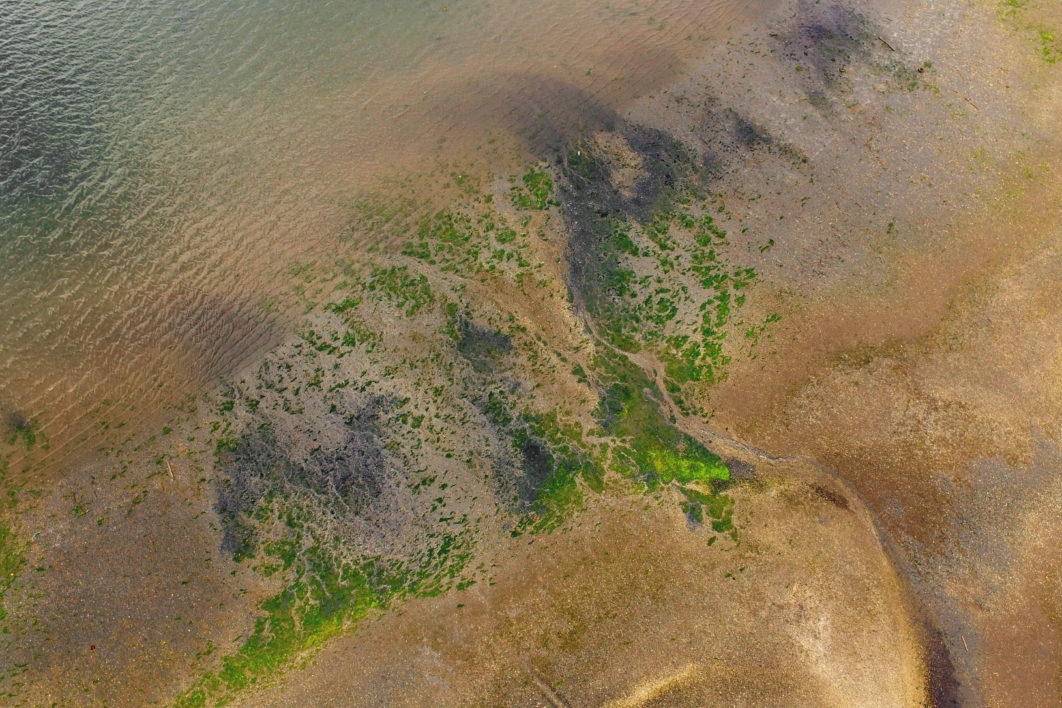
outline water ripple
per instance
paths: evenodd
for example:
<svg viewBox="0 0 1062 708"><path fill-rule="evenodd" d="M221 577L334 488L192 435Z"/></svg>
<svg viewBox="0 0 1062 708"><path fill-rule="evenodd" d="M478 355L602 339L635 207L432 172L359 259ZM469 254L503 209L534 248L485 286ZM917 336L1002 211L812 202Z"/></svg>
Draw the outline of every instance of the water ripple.
<svg viewBox="0 0 1062 708"><path fill-rule="evenodd" d="M588 0L494 3L479 0L457 3L406 0L390 3L321 2L293 4L285 1L53 3L7 0L0 15L0 416L20 415L37 420L52 442L45 461L101 442L103 428L149 420L154 411L258 353L278 336L258 302L284 292L278 277L289 263L334 243L348 203L375 178L435 159L441 137L467 150L481 149L490 133L533 133L542 122L579 124L594 110L610 111L675 75L683 61L775 4L773 0L672 1L596 3Z"/></svg>

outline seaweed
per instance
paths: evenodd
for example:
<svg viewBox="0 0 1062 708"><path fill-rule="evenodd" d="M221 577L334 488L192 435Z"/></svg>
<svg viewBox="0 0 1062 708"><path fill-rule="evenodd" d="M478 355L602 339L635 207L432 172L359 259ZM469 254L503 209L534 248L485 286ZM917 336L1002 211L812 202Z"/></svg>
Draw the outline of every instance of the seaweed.
<svg viewBox="0 0 1062 708"><path fill-rule="evenodd" d="M10 414L8 424L10 432L6 440L10 446L20 442L24 445L27 452L32 451L39 442L43 449L48 449L49 445L48 437L43 432L39 423L36 418L30 418L17 411Z"/></svg>
<svg viewBox="0 0 1062 708"><path fill-rule="evenodd" d="M552 198L554 187L552 179L546 172L532 169L523 176L520 184L512 187L512 205L518 209L535 210L542 210L558 203Z"/></svg>
<svg viewBox="0 0 1062 708"><path fill-rule="evenodd" d="M595 458L589 451L578 425L563 423L555 412L540 414L528 409L518 412L512 399L501 388L490 391L481 404L484 416L508 443L518 464L519 474L512 478L501 477L503 495L508 488L514 492L514 508L521 517L513 530L513 535L552 531L584 504L584 487L599 493L603 490L604 470L603 461Z"/></svg>

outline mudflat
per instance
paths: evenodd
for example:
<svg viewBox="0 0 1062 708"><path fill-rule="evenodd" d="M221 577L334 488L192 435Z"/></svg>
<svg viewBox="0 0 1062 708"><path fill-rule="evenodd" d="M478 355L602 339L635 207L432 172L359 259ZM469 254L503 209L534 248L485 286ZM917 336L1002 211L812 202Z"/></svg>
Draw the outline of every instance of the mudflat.
<svg viewBox="0 0 1062 708"><path fill-rule="evenodd" d="M4 567L3 687L22 704L457 705L939 705L1049 705L1061 700L1062 443L1062 130L1056 117L1062 102L1062 9L1049 2L792 1L722 12L731 28L708 42L669 28L667 42L631 31L632 51L609 70L657 56L638 85L590 90L558 73L507 74L432 100L448 140L359 185L325 229L274 281L265 311L277 321L215 386L199 382L136 435L63 458L35 458L48 434L32 417L12 417L5 474L12 506L0 540Z"/></svg>

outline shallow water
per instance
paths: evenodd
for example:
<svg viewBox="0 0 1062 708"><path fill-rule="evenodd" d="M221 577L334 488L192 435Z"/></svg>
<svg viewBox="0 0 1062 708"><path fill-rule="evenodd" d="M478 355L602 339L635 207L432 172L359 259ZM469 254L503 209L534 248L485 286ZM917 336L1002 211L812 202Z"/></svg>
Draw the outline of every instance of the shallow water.
<svg viewBox="0 0 1062 708"><path fill-rule="evenodd" d="M350 226L348 205L358 192L382 176L416 170L442 159L471 162L492 144L491 160L546 151L568 132L606 120L627 101L673 79L686 63L775 6L774 0L714 0L710 2L392 2L261 2L54 3L14 0L4 3L0 23L0 405L6 436L16 419L32 420L48 438L29 457L52 464L127 425L122 434L275 342L285 329L264 304L280 291L277 276L292 262L319 252Z"/></svg>

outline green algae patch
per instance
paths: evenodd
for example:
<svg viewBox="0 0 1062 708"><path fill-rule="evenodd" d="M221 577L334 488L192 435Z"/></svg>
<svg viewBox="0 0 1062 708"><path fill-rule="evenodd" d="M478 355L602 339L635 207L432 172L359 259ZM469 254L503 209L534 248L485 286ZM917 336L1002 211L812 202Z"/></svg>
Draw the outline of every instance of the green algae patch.
<svg viewBox="0 0 1062 708"><path fill-rule="evenodd" d="M600 493L604 487L604 467L588 453L580 431L576 425L564 426L554 412L543 416L526 413L523 418L527 425L526 436L543 442L548 450L550 470L534 492L531 513L525 516L517 528L518 533L535 533L554 530L576 510L583 507L583 488Z"/></svg>
<svg viewBox="0 0 1062 708"><path fill-rule="evenodd" d="M1056 64L1062 61L1062 40L1056 37L1062 37L1059 33L1035 21L1037 8L1024 0L1003 0L996 6L1001 19L1015 24L1017 28L1034 34L1038 56L1045 62L1049 64Z"/></svg>
<svg viewBox="0 0 1062 708"><path fill-rule="evenodd" d="M552 199L554 190L553 182L549 175L544 171L531 170L522 176L521 185L512 186L512 205L518 209L535 210L543 210L558 203Z"/></svg>
<svg viewBox="0 0 1062 708"><path fill-rule="evenodd" d="M732 477L730 471L721 458L692 437L674 427L662 414L660 406L662 394L639 367L622 354L605 349L596 358L594 367L603 391L597 414L602 430L616 440L612 450L613 469L625 476L643 482L646 493L665 487L675 487L685 498L680 507L692 520L701 523L708 517L714 532L731 531L733 499L722 492Z"/></svg>
<svg viewBox="0 0 1062 708"><path fill-rule="evenodd" d="M374 268L366 286L368 291L376 293L402 311L406 317L411 317L428 305L434 303L435 298L425 275L411 275L407 266L393 266L388 268Z"/></svg>
<svg viewBox="0 0 1062 708"><path fill-rule="evenodd" d="M10 425L11 431L7 438L7 444L14 445L20 443L24 446L27 452L31 451L39 444L44 449L48 449L49 445L48 437L43 432L36 418L27 418L17 413L11 416Z"/></svg>
<svg viewBox="0 0 1062 708"><path fill-rule="evenodd" d="M7 610L4 604L5 596L19 576L26 563L26 547L20 540L12 527L6 524L0 524L0 622L7 617Z"/></svg>
<svg viewBox="0 0 1062 708"><path fill-rule="evenodd" d="M597 365L603 390L598 411L599 422L606 433L622 441L616 450L620 470L628 476L638 477L652 489L673 482L685 483L695 481L728 481L731 474L720 458L690 436L680 431L664 418L660 408L661 393L640 368L618 353L608 352L597 357Z"/></svg>
<svg viewBox="0 0 1062 708"><path fill-rule="evenodd" d="M701 494L710 501L691 500L699 513L703 505L712 519L722 520L731 501L713 487L730 481L730 471L721 459L698 441L674 427L660 412L660 393L640 369L621 353L611 352L597 356L588 375L600 390L596 428L590 432L606 441L599 452L587 442L579 425L562 421L554 411L544 415L529 411L517 412L510 398L500 391L491 392L482 408L488 419L508 437L524 472L517 493L525 510L512 535L553 531L585 505L586 492L603 493L607 469L642 483L646 494L674 485L683 490L691 483L709 489Z"/></svg>
<svg viewBox="0 0 1062 708"><path fill-rule="evenodd" d="M528 409L517 413L513 400L500 389L490 392L482 407L485 416L509 441L523 473L515 485L516 505L522 514L512 531L513 536L553 531L585 505L585 489L598 493L604 490L605 467L603 459L592 455L579 425L562 421L554 411L542 415Z"/></svg>
<svg viewBox="0 0 1062 708"><path fill-rule="evenodd" d="M571 458L559 457L550 460L551 473L538 485L531 506L531 510L524 514L511 533L516 536L528 533L532 534L552 531L570 518L573 513L584 506L584 492L578 481L586 469L580 461Z"/></svg>
<svg viewBox="0 0 1062 708"><path fill-rule="evenodd" d="M734 502L732 497L712 491L704 491L697 485L687 485L678 489L685 498L682 504L683 510L690 514L699 522L703 523L706 516L709 520L712 530L718 533L729 532L736 535L733 523L733 512Z"/></svg>
<svg viewBox="0 0 1062 708"><path fill-rule="evenodd" d="M459 490L469 471L496 486L486 488L512 536L546 534L563 526L611 481L628 490L678 501L697 532L733 533L733 500L725 494L731 472L718 456L675 426L672 408L687 412L686 387L720 381L730 360L724 342L730 330L744 324L737 315L755 272L725 265L726 231L703 204L666 176L687 170L681 150L669 143L659 159L645 141L645 160L655 170L626 197L617 194L603 165L589 151L574 150L559 173L536 168L510 181L514 217L463 182L458 200L418 217L411 209L378 209L370 230L395 235L391 252L371 251L363 265L336 262L338 275L299 274L305 282L328 283L315 292L305 290L308 319L289 359L272 361L258 380L260 391L222 413L243 420L243 434L226 426L217 433L218 501L223 550L255 569L270 590L248 639L177 699L178 706L224 703L242 689L267 683L310 650L408 598L434 596L471 585L479 571L468 571L478 533L474 509ZM532 333L510 313L475 310L464 289L473 280L483 287L501 282L535 300L550 270L529 260L559 212L535 213L559 206L572 231L570 295L590 325L586 343L597 351L588 359ZM372 545L341 526L349 515L386 520L376 533L388 533L388 488L405 489L415 514L396 558L387 544ZM542 395L554 375L580 385L579 413ZM377 319L408 318L402 329L422 333L426 351L407 349ZM297 453L266 424L271 420L312 435L313 447ZM627 354L643 351L665 367L664 391ZM467 434L476 446L463 447L452 438ZM590 191L579 196L570 184L579 179ZM315 362L292 370L291 362L303 356ZM303 411L316 411L312 425L303 425Z"/></svg>
<svg viewBox="0 0 1062 708"><path fill-rule="evenodd" d="M435 535L431 542L411 559L402 560L352 555L340 542L315 528L313 514L291 501L270 497L255 512L260 534L281 534L280 539L261 544L260 555L267 560L265 567L285 575L285 585L280 591L263 601L252 633L235 653L223 658L217 671L206 674L174 701L180 707L227 703L236 692L259 683L267 683L292 664L294 659L353 627L373 610L382 610L408 597L427 597L440 595L459 583L471 555L472 538L468 532Z"/></svg>
<svg viewBox="0 0 1062 708"><path fill-rule="evenodd" d="M444 510L450 498L440 496L430 503L418 495L446 472L423 476L450 449L428 438L438 434L437 417L425 416L426 409L388 389L371 393L365 390L372 380L362 368L399 362L385 329L363 343L343 343L333 326L367 320L366 310L386 301L403 318L412 306L418 318L411 326L437 327L437 320L424 316L447 310L448 299L420 287L427 279L408 268L369 266L332 296L313 321L316 328L267 357L256 372L224 391L228 404L211 427L215 435L216 505L221 524L221 550L256 572L269 596L259 604L254 628L238 648L221 657L175 701L183 706L224 704L249 687L270 683L308 652L359 624L372 612L385 610L412 597L432 597L475 582L468 569L476 540L476 519ZM419 505L417 512L392 513L390 490L409 488L409 503ZM456 364L462 355L489 358L497 347L476 344L464 354L453 349ZM417 360L409 359L394 369L393 377L419 377ZM418 459L414 452L434 443L435 458ZM440 392L422 385L420 389L437 398ZM453 342L435 337L441 347ZM362 527L371 523L374 530L367 534Z"/></svg>
<svg viewBox="0 0 1062 708"><path fill-rule="evenodd" d="M682 483L697 481L730 481L730 471L717 457L711 454L708 460L698 458L682 456L670 450L649 450L648 455L651 465L663 484L675 481Z"/></svg>
<svg viewBox="0 0 1062 708"><path fill-rule="evenodd" d="M407 234L396 234L395 238L404 243L401 253L434 268L439 273L453 274L463 278L483 279L503 273L512 275L530 270L531 264L525 256L529 234L525 229L527 221L513 222L493 209L492 200L483 197L476 199L465 198L448 209L442 210L422 219L411 237Z"/></svg>
<svg viewBox="0 0 1062 708"><path fill-rule="evenodd" d="M264 613L256 622L252 634L236 654L225 658L216 676L228 691L237 691L257 681L259 677L274 674L285 666L290 659L340 633L350 624L362 618L372 609L385 607L393 596L393 586L404 582L401 571L378 559L367 559L355 564L341 562L318 545L300 553L302 564L291 583L279 593L264 601L260 607Z"/></svg>
<svg viewBox="0 0 1062 708"><path fill-rule="evenodd" d="M1059 62L1062 58L1062 42L1056 40L1055 33L1047 30L1041 27L1036 31L1040 40L1040 56L1046 62L1052 64Z"/></svg>
<svg viewBox="0 0 1062 708"><path fill-rule="evenodd" d="M728 366L738 352L752 357L768 322L748 322L741 315L749 287L758 279L754 268L729 264L727 254L733 251L725 225L728 215L723 202L702 196L696 187L699 169L675 140L651 131L633 131L627 138L646 164L645 173L627 193L615 188L611 165L586 141L570 152L561 170L561 208L571 230L568 251L570 268L569 281L575 301L584 307L597 335L607 344L628 354L649 350L665 365L669 392L682 413L708 415L708 388L726 379Z"/></svg>

